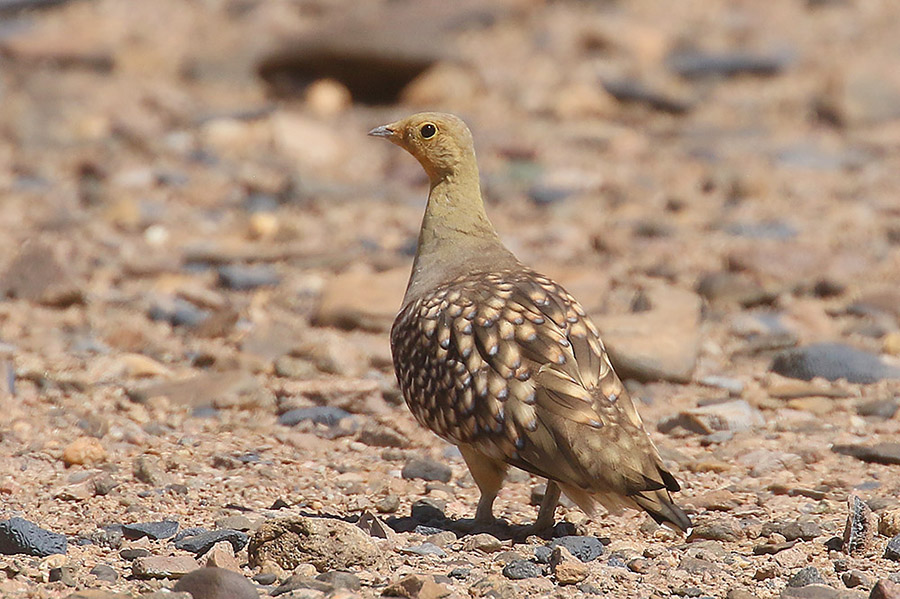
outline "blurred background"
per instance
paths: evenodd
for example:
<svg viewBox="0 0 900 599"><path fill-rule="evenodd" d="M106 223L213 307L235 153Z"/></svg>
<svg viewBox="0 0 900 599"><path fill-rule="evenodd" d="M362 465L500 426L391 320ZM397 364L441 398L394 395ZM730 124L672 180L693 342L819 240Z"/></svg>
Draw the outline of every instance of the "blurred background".
<svg viewBox="0 0 900 599"><path fill-rule="evenodd" d="M830 452L830 446L896 439L900 359L900 3L887 0L499 1L333 0L0 0L0 294L0 363L5 371L0 448L17 459L0 466L0 489L15 507L61 520L71 532L84 526L72 512L45 507L69 467L126 461L118 477L131 485L129 460L149 449L178 456L181 434L194 433L198 455L237 455L254 443L277 453L345 451L345 436L376 448L391 444L441 457L446 447L416 428L398 399L386 333L402 298L427 192L427 181L416 160L392 145L366 137L367 130L420 110L450 111L464 117L474 134L488 210L502 237L521 259L565 284L596 319L652 430L683 453L666 455L688 474L687 497L751 476L743 491L828 484L835 501L881 471ZM337 511L364 507L370 496L410 493L406 487L302 490L278 475L264 484ZM294 408L340 408L346 429L286 417ZM216 491L252 503L259 481ZM27 494L23 465L50 484ZM63 453L83 436L98 456ZM387 468L374 448L362 476ZM475 497L470 484L457 499L463 515ZM368 428L392 431L401 441L359 434ZM322 447L292 437L297 429L322 441ZM787 447L811 447L799 463ZM224 431L235 434L218 441L202 436ZM168 472L191 470L175 458Z"/></svg>

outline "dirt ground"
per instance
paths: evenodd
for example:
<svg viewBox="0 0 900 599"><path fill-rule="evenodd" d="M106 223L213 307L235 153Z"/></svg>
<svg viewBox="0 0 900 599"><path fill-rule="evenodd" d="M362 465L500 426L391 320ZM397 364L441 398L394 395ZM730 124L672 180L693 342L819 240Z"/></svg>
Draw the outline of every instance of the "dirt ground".
<svg viewBox="0 0 900 599"><path fill-rule="evenodd" d="M362 513L390 527L383 539L372 533L373 562L325 566L253 564L246 548L194 557L239 570L267 597L293 572L302 581L281 596L542 597L867 597L876 582L900 573L884 549L900 529L900 449L900 418L900 52L900 4L886 0L615 2L512 0L497 3L321 0L83 0L22 10L22 2L0 1L0 443L0 521L18 516L69 539L65 556L0 555L0 596L53 598L97 588L99 597L137 596L173 586L177 573L140 574L134 553L170 558L195 555L167 539L122 538L120 525L173 520L181 527L253 532L265 521L299 515L354 524ZM457 450L417 426L399 397L386 335L405 286L428 186L417 162L396 147L364 135L371 128L423 109L455 112L473 129L490 217L518 258L563 283L594 316L655 441L683 488L676 498L696 522L688 540L633 512L587 517L570 504L557 510L558 530L601 539L605 550L569 580L534 552L548 540L474 537L464 532L479 495ZM541 480L515 472L496 501L496 514L514 526L534 520ZM856 495L876 513L858 544L840 541ZM776 357L825 343L822 377L804 381L797 362ZM301 582L337 570L352 572L361 587L350 590ZM857 379L848 346L874 357ZM418 457L426 462L426 481L407 470ZM390 585L415 575L421 589ZM519 580L510 564L537 572ZM876 447L865 461L846 453ZM422 505L446 517L422 518Z"/></svg>

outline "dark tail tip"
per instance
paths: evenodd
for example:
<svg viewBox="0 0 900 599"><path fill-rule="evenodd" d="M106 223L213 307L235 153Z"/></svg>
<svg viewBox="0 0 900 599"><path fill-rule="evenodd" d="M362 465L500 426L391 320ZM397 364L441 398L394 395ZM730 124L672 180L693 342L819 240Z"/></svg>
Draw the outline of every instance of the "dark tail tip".
<svg viewBox="0 0 900 599"><path fill-rule="evenodd" d="M654 493L638 493L631 496L637 505L646 512L659 524L676 528L686 534L690 534L692 523L690 519L682 509L673 503L667 492L661 491Z"/></svg>

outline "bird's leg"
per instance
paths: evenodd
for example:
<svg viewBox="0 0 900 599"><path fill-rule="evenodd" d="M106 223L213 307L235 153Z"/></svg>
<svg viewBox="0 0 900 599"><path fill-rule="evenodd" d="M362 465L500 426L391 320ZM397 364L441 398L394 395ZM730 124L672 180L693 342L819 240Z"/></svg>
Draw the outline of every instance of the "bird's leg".
<svg viewBox="0 0 900 599"><path fill-rule="evenodd" d="M504 481L507 468L505 463L493 459L470 446L459 445L459 449L481 493L480 499L476 510L475 523L487 525L494 523L493 508L494 501Z"/></svg>
<svg viewBox="0 0 900 599"><path fill-rule="evenodd" d="M560 496L560 488L556 482L548 479L544 496L541 503L537 519L533 525L533 530L537 532L549 529L554 525L555 510Z"/></svg>

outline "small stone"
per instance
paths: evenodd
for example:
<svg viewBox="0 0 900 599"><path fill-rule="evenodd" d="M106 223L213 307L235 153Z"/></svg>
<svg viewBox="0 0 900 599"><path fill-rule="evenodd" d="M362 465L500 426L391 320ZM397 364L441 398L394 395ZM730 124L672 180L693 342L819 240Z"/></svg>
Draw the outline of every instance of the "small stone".
<svg viewBox="0 0 900 599"><path fill-rule="evenodd" d="M361 429L357 437L358 441L372 447L406 448L410 446L410 441L402 434L392 429L382 425L369 423Z"/></svg>
<svg viewBox="0 0 900 599"><path fill-rule="evenodd" d="M900 534L900 508L890 508L881 512L879 520L879 533L886 537L892 537Z"/></svg>
<svg viewBox="0 0 900 599"><path fill-rule="evenodd" d="M818 570L818 569L813 566L808 566L801 569L790 578L787 584L790 587L800 587L807 586L811 584L826 584L826 582Z"/></svg>
<svg viewBox="0 0 900 599"><path fill-rule="evenodd" d="M877 582L873 588L869 596L869 599L900 599L900 583L887 579L882 579Z"/></svg>
<svg viewBox="0 0 900 599"><path fill-rule="evenodd" d="M257 599L259 594L254 585L239 573L225 569L213 567L207 567L194 570L182 577L172 589L176 592L188 592L193 599Z"/></svg>
<svg viewBox="0 0 900 599"><path fill-rule="evenodd" d="M230 543L235 553L244 548L247 544L250 538L248 534L235 530L222 529L213 531L204 531L197 534L183 537L174 544L176 548L182 550L187 551L196 555L201 555L205 553L218 543L225 541Z"/></svg>
<svg viewBox="0 0 900 599"><path fill-rule="evenodd" d="M401 471L401 476L405 479L419 479L429 481L438 481L448 483L452 477L452 469L445 464L428 459L415 458L408 462Z"/></svg>
<svg viewBox="0 0 900 599"><path fill-rule="evenodd" d="M690 431L700 434L711 434L718 431L725 431L738 432L765 425L765 420L761 412L743 399L711 404L680 413L678 424Z"/></svg>
<svg viewBox="0 0 900 599"><path fill-rule="evenodd" d="M856 495L851 495L848 499L849 512L843 536L843 552L851 554L864 554L874 549L874 542L878 527L878 516Z"/></svg>
<svg viewBox="0 0 900 599"><path fill-rule="evenodd" d="M884 557L893 561L900 561L900 533L889 540L885 549Z"/></svg>
<svg viewBox="0 0 900 599"><path fill-rule="evenodd" d="M589 573L588 568L582 561L575 559L569 551L563 545L559 545L553 548L550 563L551 569L556 578L557 582L561 585L565 585L576 584L586 579Z"/></svg>
<svg viewBox="0 0 900 599"><path fill-rule="evenodd" d="M689 540L702 539L720 541L736 541L742 539L744 535L739 523L733 519L719 519L695 524Z"/></svg>
<svg viewBox="0 0 900 599"><path fill-rule="evenodd" d="M877 399L864 402L856 406L857 414L864 417L873 417L887 420L892 418L898 410L898 404L897 399L889 398Z"/></svg>
<svg viewBox="0 0 900 599"><path fill-rule="evenodd" d="M552 540L549 545L551 549L560 546L565 547L573 556L586 563L595 560L604 553L604 546L602 542L599 538L591 536L564 536Z"/></svg>
<svg viewBox="0 0 900 599"><path fill-rule="evenodd" d="M27 520L18 517L14 517L7 520L0 521L0 553L9 555L20 554L42 557L57 554L65 554L67 550L67 540L65 535L46 530Z"/></svg>
<svg viewBox="0 0 900 599"><path fill-rule="evenodd" d="M277 272L270 265L226 265L218 268L218 282L220 286L237 291L243 291L252 290L260 287L277 285L281 279Z"/></svg>
<svg viewBox="0 0 900 599"><path fill-rule="evenodd" d="M125 538L133 540L147 537L156 540L164 539L172 537L178 532L179 524L177 521L167 520L162 521L137 523L122 526L122 531Z"/></svg>
<svg viewBox="0 0 900 599"><path fill-rule="evenodd" d="M272 561L286 570L292 570L300 564L309 563L321 571L372 566L381 559L382 551L372 538L358 527L344 521L331 518L294 517L267 521L261 525L252 537L248 546L248 556L251 567L256 567L267 561Z"/></svg>
<svg viewBox="0 0 900 599"><path fill-rule="evenodd" d="M63 461L67 466L78 465L88 465L104 461L107 456L106 451L98 439L91 437L82 437L72 442L64 449L62 457Z"/></svg>
<svg viewBox="0 0 900 599"><path fill-rule="evenodd" d="M163 470L160 465L160 461L157 457L145 454L137 457L134 461L133 466L133 475L137 480L158 488L169 484L170 478Z"/></svg>
<svg viewBox="0 0 900 599"><path fill-rule="evenodd" d="M701 574L705 572L719 572L720 568L717 564L707 559L697 557L685 556L680 561L678 568L692 574Z"/></svg>
<svg viewBox="0 0 900 599"><path fill-rule="evenodd" d="M137 578L145 579L158 578L172 579L181 577L199 568L200 564L192 557L188 556L151 556L136 558L132 564L132 574Z"/></svg>
<svg viewBox="0 0 900 599"><path fill-rule="evenodd" d="M391 494L380 499L375 505L376 510L381 513L395 513L399 508L400 504L400 500L398 496Z"/></svg>
<svg viewBox="0 0 900 599"><path fill-rule="evenodd" d="M205 561L204 565L207 567L215 567L227 569L240 573L240 565L235 556L235 551L232 545L227 541L222 541L217 543L204 555Z"/></svg>
<svg viewBox="0 0 900 599"><path fill-rule="evenodd" d="M278 419L278 423L284 426L294 426L302 422L309 421L331 427L336 426L342 419L350 417L350 413L342 409L332 406L315 406L313 407L292 409L280 415Z"/></svg>
<svg viewBox="0 0 900 599"><path fill-rule="evenodd" d="M512 580L518 580L541 577L542 573L540 566L533 562L519 559L509 562L502 570L503 575Z"/></svg>
<svg viewBox="0 0 900 599"><path fill-rule="evenodd" d="M867 575L863 572L859 570L854 569L841 573L841 579L847 588L855 588L861 586L867 587L871 585L871 583Z"/></svg>
<svg viewBox="0 0 900 599"><path fill-rule="evenodd" d="M361 584L360 578L350 572L336 571L329 571L316 576L316 579L331 585L335 588L356 591L360 590Z"/></svg>
<svg viewBox="0 0 900 599"><path fill-rule="evenodd" d="M144 548L137 547L133 548L129 548L123 549L119 552L119 556L124 560L128 561L132 561L138 558L142 557L146 557L151 555L150 551Z"/></svg>
<svg viewBox="0 0 900 599"><path fill-rule="evenodd" d="M408 599L438 599L446 596L450 594L450 590L445 585L435 582L433 577L415 574L411 574L398 581L387 586L382 593L382 596L391 597L402 597Z"/></svg>
<svg viewBox="0 0 900 599"><path fill-rule="evenodd" d="M503 548L501 541L492 535L485 533L481 533L465 537L463 541L463 550L468 551L478 550L487 553L491 553L499 551Z"/></svg>
<svg viewBox="0 0 900 599"><path fill-rule="evenodd" d="M97 564L88 572L99 580L110 582L115 582L120 577L114 568L104 564Z"/></svg>
<svg viewBox="0 0 900 599"><path fill-rule="evenodd" d="M62 566L49 569L48 580L50 582L60 582L69 587L73 587L77 585L73 575L73 567L69 566Z"/></svg>
<svg viewBox="0 0 900 599"><path fill-rule="evenodd" d="M758 597L752 593L749 592L742 589L730 589L726 594L725 599L758 599Z"/></svg>
<svg viewBox="0 0 900 599"><path fill-rule="evenodd" d="M388 332L396 316L396 306L400 305L409 273L407 268L398 268L386 272L372 273L361 271L347 271L328 280L322 293L317 310L313 317L313 324L317 326L332 326L345 329L359 328L375 332ZM365 289L366 293L360 293L360 289Z"/></svg>
<svg viewBox="0 0 900 599"><path fill-rule="evenodd" d="M434 555L440 557L446 557L446 552L440 547L430 542L426 542L421 544L402 548L398 551L402 552L400 553L424 556L429 555Z"/></svg>

